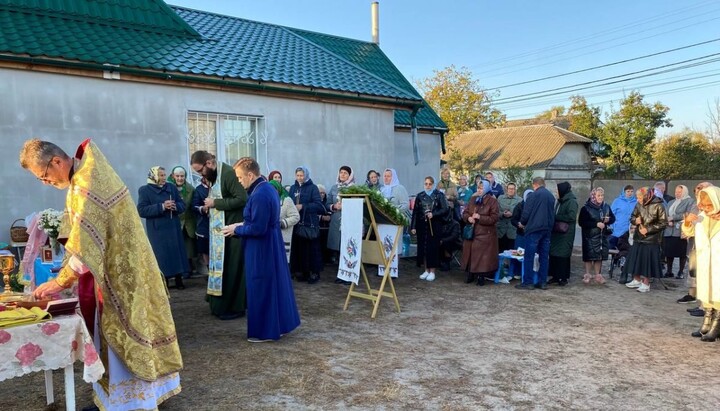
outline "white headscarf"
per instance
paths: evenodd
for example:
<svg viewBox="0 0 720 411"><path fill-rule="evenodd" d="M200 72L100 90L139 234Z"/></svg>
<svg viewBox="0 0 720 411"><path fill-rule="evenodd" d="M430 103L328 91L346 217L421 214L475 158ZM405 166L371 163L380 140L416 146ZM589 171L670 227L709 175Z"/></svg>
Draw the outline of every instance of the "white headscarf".
<svg viewBox="0 0 720 411"><path fill-rule="evenodd" d="M677 208L681 202L687 198L690 198L688 188L684 185L679 185L676 187L680 187L682 191L681 197L678 199L676 198L672 203L669 208L668 213L670 216L674 215Z"/></svg>
<svg viewBox="0 0 720 411"><path fill-rule="evenodd" d="M392 176L391 183L387 185L383 185L380 189L383 196L388 199L392 197L392 188L400 184L395 169L387 168L383 172L383 176L386 171L390 171Z"/></svg>

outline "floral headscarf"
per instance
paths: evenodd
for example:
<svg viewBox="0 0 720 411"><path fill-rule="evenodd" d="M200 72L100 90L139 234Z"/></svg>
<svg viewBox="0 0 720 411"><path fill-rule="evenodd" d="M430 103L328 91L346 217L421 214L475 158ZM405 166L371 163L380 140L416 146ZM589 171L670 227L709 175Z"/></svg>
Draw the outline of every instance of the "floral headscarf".
<svg viewBox="0 0 720 411"><path fill-rule="evenodd" d="M340 171L344 170L348 172L349 176L344 182L340 180L340 177L339 172L337 177L336 184L341 188L351 186L355 184L355 179L353 171L351 167L345 165L340 167Z"/></svg>
<svg viewBox="0 0 720 411"><path fill-rule="evenodd" d="M604 190L602 188L598 187L599 188L594 188L590 193L589 200L592 204L598 206L602 205L603 202L599 202L597 198L597 194L601 192L604 194Z"/></svg>
<svg viewBox="0 0 720 411"><path fill-rule="evenodd" d="M289 198L289 195L282 185L278 181L274 180L270 180L270 185L272 185L278 193L280 197L280 203L282 204L285 198Z"/></svg>
<svg viewBox="0 0 720 411"><path fill-rule="evenodd" d="M160 170L164 170L164 168L160 166L153 166L149 171L147 177L147 182L148 184L159 185L159 172Z"/></svg>

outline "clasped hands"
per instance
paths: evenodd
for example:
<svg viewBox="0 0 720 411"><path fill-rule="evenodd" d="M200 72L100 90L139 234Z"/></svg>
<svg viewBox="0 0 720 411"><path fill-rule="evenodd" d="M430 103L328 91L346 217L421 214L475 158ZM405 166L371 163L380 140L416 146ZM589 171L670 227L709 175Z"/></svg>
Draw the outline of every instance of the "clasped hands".
<svg viewBox="0 0 720 411"><path fill-rule="evenodd" d="M241 223L237 223L224 226L221 230L221 233L226 237L233 236L236 228L243 225L242 221Z"/></svg>
<svg viewBox="0 0 720 411"><path fill-rule="evenodd" d="M480 217L481 216L477 213L473 213L468 219L468 222L472 224L474 224Z"/></svg>
<svg viewBox="0 0 720 411"><path fill-rule="evenodd" d="M163 209L166 210L170 210L175 211L177 210L175 201L173 200L165 200L163 203Z"/></svg>

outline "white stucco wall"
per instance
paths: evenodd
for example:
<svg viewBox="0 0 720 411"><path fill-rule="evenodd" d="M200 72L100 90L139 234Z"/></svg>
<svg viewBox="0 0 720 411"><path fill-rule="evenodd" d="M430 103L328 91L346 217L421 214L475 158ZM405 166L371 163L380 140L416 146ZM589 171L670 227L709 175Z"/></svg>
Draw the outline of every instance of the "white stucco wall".
<svg viewBox="0 0 720 411"><path fill-rule="evenodd" d="M408 131L396 131L394 135L394 154L392 162L378 168L378 171L385 168L395 168L400 182L407 190L410 196L417 194L424 189L423 183L426 176L433 176L437 182L439 178L441 146L440 139L438 134L423 133L419 132L417 135L420 162L414 166L414 160L411 133Z"/></svg>
<svg viewBox="0 0 720 411"><path fill-rule="evenodd" d="M138 188L145 184L147 171L154 164L169 167L179 164L187 167L189 160L186 117L188 111L194 111L264 117L268 146L259 148L258 158L264 172L279 168L286 184L292 183L295 166L309 165L314 182L331 186L335 181L338 168L345 164L354 168L358 182L364 182L366 170L394 166L401 175L401 181L418 181L418 186L409 184L408 191L420 190L422 176L436 170L439 163L439 139L437 135L420 135L422 164L414 167L409 133L395 133L392 110L361 107L259 96L255 95L98 79L4 69L0 69L0 100L4 106L0 113L0 133L5 161L0 162L0 226L8 227L14 219L48 207L61 209L64 204L64 193L40 183L19 165L18 154L25 140L32 137L53 141L73 155L78 144L88 136L95 140L136 198ZM1 229L0 241L9 242L9 229Z"/></svg>

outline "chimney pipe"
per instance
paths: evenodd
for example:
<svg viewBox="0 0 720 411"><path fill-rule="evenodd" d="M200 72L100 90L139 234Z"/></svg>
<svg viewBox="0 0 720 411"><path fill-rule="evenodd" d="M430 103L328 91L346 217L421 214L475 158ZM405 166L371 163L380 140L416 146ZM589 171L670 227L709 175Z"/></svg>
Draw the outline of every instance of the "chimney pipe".
<svg viewBox="0 0 720 411"><path fill-rule="evenodd" d="M372 37L372 43L379 45L379 3L376 1L371 3L371 21L372 27L371 31Z"/></svg>

